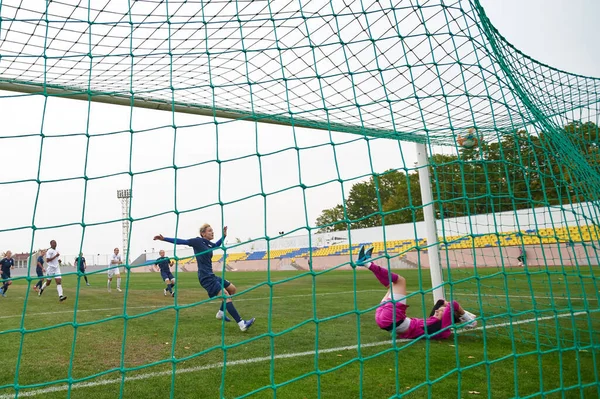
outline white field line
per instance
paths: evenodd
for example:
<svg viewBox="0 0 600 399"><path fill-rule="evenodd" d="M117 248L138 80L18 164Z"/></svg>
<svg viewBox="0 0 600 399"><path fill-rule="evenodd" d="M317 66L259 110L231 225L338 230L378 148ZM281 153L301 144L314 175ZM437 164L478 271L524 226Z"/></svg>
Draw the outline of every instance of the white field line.
<svg viewBox="0 0 600 399"><path fill-rule="evenodd" d="M301 294L281 296L249 298L243 298L235 299L236 302L259 301L263 300L276 299L296 298L313 296L312 292L311 294ZM370 290L345 291L337 292L329 292L314 294L317 296L340 295L369 292L383 292L383 290L370 289ZM113 307L111 308L102 308L78 309L76 313L111 311L122 311L124 307ZM35 316L59 314L73 314L74 310L67 310L65 311L27 313L27 316ZM552 297L546 296L508 295L509 298L542 299L549 299ZM134 309L156 309L168 306L150 305L144 306L127 306L127 310ZM598 298L570 297L571 300L579 300L598 301ZM23 315L21 314L16 314L12 315L6 315L0 316L0 319L19 318ZM454 295L453 298L458 298L462 296L478 296L478 294L460 293L461 294ZM483 296L506 297L506 295L498 294L486 294ZM570 299L566 297L555 296L554 299L559 300ZM188 304L178 304L185 307ZM208 304L207 302L202 305Z"/></svg>
<svg viewBox="0 0 600 399"><path fill-rule="evenodd" d="M542 296L534 295L536 296L526 295L516 295L494 294L486 293L481 295L483 297L507 297L511 298L540 299L544 299L567 300L569 299L574 300L579 300L598 301L597 298L590 297L586 298L582 297L576 297L570 296L572 297L560 296ZM479 296L479 294L467 293L462 293L454 295L455 297L468 296Z"/></svg>
<svg viewBox="0 0 600 399"><path fill-rule="evenodd" d="M239 365L245 365L279 359L287 359L315 355L316 351L300 352L253 358L230 361L226 363L227 367ZM572 317L586 314L586 312L577 312L575 313L567 313L554 316L549 316L502 323L478 327L469 330L467 331L490 330L511 325L515 325L557 318ZM69 385L64 384L46 388L22 392L19 393L19 397L29 397L47 393L65 391L69 389ZM102 380L77 383L71 384L71 389L76 389L100 386L121 383L121 378L114 378ZM221 368L225 366L223 362L186 368L177 369L174 374L180 374ZM134 381L172 375L173 371L166 371L152 372L129 377L125 376L125 381ZM317 353L322 354L343 351L354 350L358 349L358 345L345 346L320 350ZM361 344L359 348L365 348L392 344L392 340L383 341ZM0 399L13 399L15 395L4 394L0 396ZM396 339L396 342L406 342L412 340L404 339Z"/></svg>

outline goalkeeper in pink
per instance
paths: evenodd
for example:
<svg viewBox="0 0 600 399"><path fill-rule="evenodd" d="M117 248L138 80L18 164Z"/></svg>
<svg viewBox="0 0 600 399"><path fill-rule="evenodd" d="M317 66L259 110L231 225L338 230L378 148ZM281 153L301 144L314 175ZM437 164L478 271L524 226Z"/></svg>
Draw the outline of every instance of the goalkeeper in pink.
<svg viewBox="0 0 600 399"><path fill-rule="evenodd" d="M448 327L454 322L466 323L465 328L474 328L477 324L475 315L466 311L455 301L449 302L442 299L437 301L427 319L409 317L405 314L407 309L406 298L406 278L391 272L391 279L388 270L368 261L372 253L372 248L367 251L362 247L359 253L359 257L356 263L359 266L367 267L388 290L376 312L376 322L380 328L391 332L395 331L399 339L416 339L426 334L433 339L448 339L453 332Z"/></svg>

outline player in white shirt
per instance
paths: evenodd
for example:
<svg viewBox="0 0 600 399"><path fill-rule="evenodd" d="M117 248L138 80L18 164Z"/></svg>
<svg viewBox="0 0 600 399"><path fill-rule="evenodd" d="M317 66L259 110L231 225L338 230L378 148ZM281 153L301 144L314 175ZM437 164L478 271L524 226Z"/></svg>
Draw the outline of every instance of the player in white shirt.
<svg viewBox="0 0 600 399"><path fill-rule="evenodd" d="M49 243L51 248L47 250L45 256L47 264L46 275L46 279L44 283L38 292L38 296L41 296L45 288L51 284L53 278L55 279L60 303L68 298L63 295L63 291L60 267L61 260L59 258L60 254L56 248L57 244L55 240L53 240Z"/></svg>
<svg viewBox="0 0 600 399"><path fill-rule="evenodd" d="M123 262L118 248L114 248L114 254L111 258L109 267L108 272L108 279L107 286L108 292L111 292L111 282L114 275L116 275L117 279L117 291L121 292L122 291L120 287L121 285L120 269L119 267Z"/></svg>

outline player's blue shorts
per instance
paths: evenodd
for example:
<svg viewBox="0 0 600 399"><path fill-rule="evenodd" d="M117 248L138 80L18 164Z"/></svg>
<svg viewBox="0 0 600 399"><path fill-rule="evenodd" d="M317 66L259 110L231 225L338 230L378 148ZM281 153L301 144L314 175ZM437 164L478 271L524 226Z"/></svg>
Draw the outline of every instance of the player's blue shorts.
<svg viewBox="0 0 600 399"><path fill-rule="evenodd" d="M210 298L214 297L220 294L222 288L227 288L232 284L228 280L224 280L220 277L216 276L215 277L204 281L200 281L201 286L206 290Z"/></svg>
<svg viewBox="0 0 600 399"><path fill-rule="evenodd" d="M36 273L38 277L42 277L44 276L43 269L40 267L36 267Z"/></svg>
<svg viewBox="0 0 600 399"><path fill-rule="evenodd" d="M85 274L85 268L83 267L79 267L79 271L83 274Z"/></svg>
<svg viewBox="0 0 600 399"><path fill-rule="evenodd" d="M170 271L166 272L161 271L161 277L163 281L169 279L167 280L171 280L175 278L174 277L172 273Z"/></svg>
<svg viewBox="0 0 600 399"><path fill-rule="evenodd" d="M3 280L6 280L11 278L11 275L10 270L5 270L7 271L2 271L0 278Z"/></svg>

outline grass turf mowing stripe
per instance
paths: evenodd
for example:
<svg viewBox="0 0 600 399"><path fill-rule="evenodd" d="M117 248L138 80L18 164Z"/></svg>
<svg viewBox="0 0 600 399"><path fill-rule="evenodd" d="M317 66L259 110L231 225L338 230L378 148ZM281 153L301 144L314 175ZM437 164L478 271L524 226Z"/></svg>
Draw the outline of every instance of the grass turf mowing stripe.
<svg viewBox="0 0 600 399"><path fill-rule="evenodd" d="M270 298L279 299L303 297L311 296L314 294L296 294L294 295L248 298L243 298L235 299L236 302L244 302L264 300L269 300ZM344 294L349 294L357 292L379 292L382 290L369 289L371 290L344 291L338 292L328 292L315 294L317 296L322 296ZM123 310L122 306L118 307L106 308L78 309L77 312L107 311L114 310ZM46 315L70 313L74 313L72 309L67 311L46 312L28 313L27 316ZM131 306L127 306L127 309L150 309L166 307L171 305L147 305L145 306L139 306L135 307ZM22 316L22 314L16 314L14 315L8 315L0 316L0 319L13 318ZM180 306L190 305L188 303L179 303ZM201 305L211 304L211 302L206 302ZM215 301L221 298L220 297L216 297Z"/></svg>
<svg viewBox="0 0 600 399"><path fill-rule="evenodd" d="M579 300L598 301L597 298L570 297L556 296L552 297L548 296L507 295L484 294L487 296L517 298L534 299L562 299ZM375 289L348 291L319 293L314 295L321 296L345 294L368 292L381 292L383 290ZM82 309L78 309L77 313L84 312L121 310L124 308L122 307ZM58 314L73 313L73 310L68 310L66 311L28 313L27 316L49 315ZM152 305L145 306L127 306L127 309L155 309L170 306ZM295 294L297 295L275 296L271 298L275 299L279 299L303 297L311 296L314 294ZM269 300L270 297L260 297L256 298L242 298L236 299L236 302L244 302L264 300ZM15 314L13 315L6 315L0 316L0 319L4 319L22 317L22 314ZM461 293L460 295L453 296L454 299L464 296L478 296L478 294ZM179 303L179 305L184 306L190 304ZM207 302L202 305L210 304L210 302ZM414 292L406 294L409 295L414 294Z"/></svg>
<svg viewBox="0 0 600 399"><path fill-rule="evenodd" d="M301 352L237 360L226 362L227 366L245 365L250 364L268 361L275 359L286 359L314 355L316 351ZM473 328L468 330L470 332L484 329L489 330L511 325L523 324L556 318L573 317L588 314L582 311L580 312L559 314L559 315L528 319L517 321L501 323ZM69 385L61 385L52 387L39 389L26 392L20 391L27 388L21 387L18 397L27 397L36 396L41 394L65 391L69 389ZM71 385L71 389L77 389L121 383L123 378L115 378L97 381L83 382L76 382ZM223 362L206 365L179 369L174 372L177 374L181 374L219 368L225 366ZM125 381L133 381L149 379L151 378L171 375L173 371L162 371L158 372L152 372L129 377L125 376ZM341 351L354 350L358 348L358 345L347 346L318 350L318 354L324 354ZM392 340L381 341L363 344L360 345L361 348L374 347L392 344ZM13 399L17 393L0 395L0 399ZM397 339L396 342L406 342L412 340L401 339Z"/></svg>

